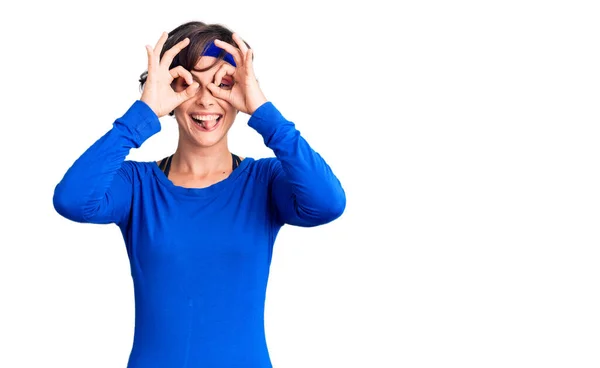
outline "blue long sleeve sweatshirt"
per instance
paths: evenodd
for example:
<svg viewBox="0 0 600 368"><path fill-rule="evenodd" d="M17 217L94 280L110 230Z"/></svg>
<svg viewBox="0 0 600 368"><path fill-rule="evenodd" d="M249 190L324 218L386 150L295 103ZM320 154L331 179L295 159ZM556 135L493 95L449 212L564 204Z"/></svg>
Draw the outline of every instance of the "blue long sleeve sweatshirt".
<svg viewBox="0 0 600 368"><path fill-rule="evenodd" d="M205 188L186 188L174 185L155 163L125 160L131 149L140 147L145 140L160 131L160 120L146 104L138 100L113 124L111 129L83 153L68 170L55 189L53 201L56 212L68 219L81 223L117 224L122 232L129 259L135 294L135 331L127 368L272 368L265 337L264 314L266 290L273 247L277 234L284 224L309 227L331 222L343 213L346 203L345 191L322 157L312 149L292 124L269 101L255 111L247 123L263 137L266 145L273 150L275 157L255 159L247 158L224 180Z"/></svg>

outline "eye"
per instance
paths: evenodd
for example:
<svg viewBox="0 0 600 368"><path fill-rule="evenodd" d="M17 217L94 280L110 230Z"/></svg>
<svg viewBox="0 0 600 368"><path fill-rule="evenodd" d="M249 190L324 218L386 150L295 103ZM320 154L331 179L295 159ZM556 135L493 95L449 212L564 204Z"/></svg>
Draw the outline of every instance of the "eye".
<svg viewBox="0 0 600 368"><path fill-rule="evenodd" d="M232 79L228 78L223 78L220 84L219 85L220 88L226 89L230 89L232 88L234 83Z"/></svg>

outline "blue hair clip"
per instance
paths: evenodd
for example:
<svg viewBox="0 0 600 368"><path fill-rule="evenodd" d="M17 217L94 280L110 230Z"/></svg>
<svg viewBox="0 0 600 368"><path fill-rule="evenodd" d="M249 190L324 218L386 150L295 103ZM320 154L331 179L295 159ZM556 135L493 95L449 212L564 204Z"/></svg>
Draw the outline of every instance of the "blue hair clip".
<svg viewBox="0 0 600 368"><path fill-rule="evenodd" d="M205 56L209 56L213 57L218 58L221 53L225 51L225 55L223 60L227 62L235 67L237 65L236 64L232 55L228 53L224 50L215 45L214 42L211 42L201 55Z"/></svg>

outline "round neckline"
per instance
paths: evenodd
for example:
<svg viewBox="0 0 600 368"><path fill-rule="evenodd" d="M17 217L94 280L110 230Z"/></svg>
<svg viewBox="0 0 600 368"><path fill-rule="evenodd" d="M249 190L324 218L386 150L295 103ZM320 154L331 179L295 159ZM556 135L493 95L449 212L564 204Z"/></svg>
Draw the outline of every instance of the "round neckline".
<svg viewBox="0 0 600 368"><path fill-rule="evenodd" d="M207 197L215 195L231 186L235 181L247 168L250 163L255 160L249 157L245 157L236 169L232 171L228 177L205 188L189 188L176 185L168 178L160 168L157 162L155 161L150 162L154 175L160 183L170 191L170 192L186 196L201 197Z"/></svg>

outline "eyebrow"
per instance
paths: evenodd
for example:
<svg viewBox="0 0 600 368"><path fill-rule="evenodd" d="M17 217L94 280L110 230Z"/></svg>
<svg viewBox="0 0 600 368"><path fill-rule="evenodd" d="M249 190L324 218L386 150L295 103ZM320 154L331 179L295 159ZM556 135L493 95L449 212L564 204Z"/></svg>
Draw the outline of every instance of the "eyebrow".
<svg viewBox="0 0 600 368"><path fill-rule="evenodd" d="M232 82L233 78L233 77L229 75L226 75L221 78L224 80L231 80ZM200 83L200 79L192 73L191 72L192 76L193 80L194 80Z"/></svg>
<svg viewBox="0 0 600 368"><path fill-rule="evenodd" d="M197 83L200 85L202 85L199 78L195 75L194 76L194 72L200 72L195 69L191 69L193 70L191 72L193 81L199 82ZM228 75L224 75L226 76L223 76L222 81L231 82L233 82L233 77ZM199 73L202 73L207 72L205 71L203 72L201 72ZM213 81L214 79L214 74L213 76ZM181 78L180 76L179 78Z"/></svg>
<svg viewBox="0 0 600 368"><path fill-rule="evenodd" d="M201 85L203 84L200 82L200 78L199 78L192 73L191 72L192 76L192 79L197 82Z"/></svg>

